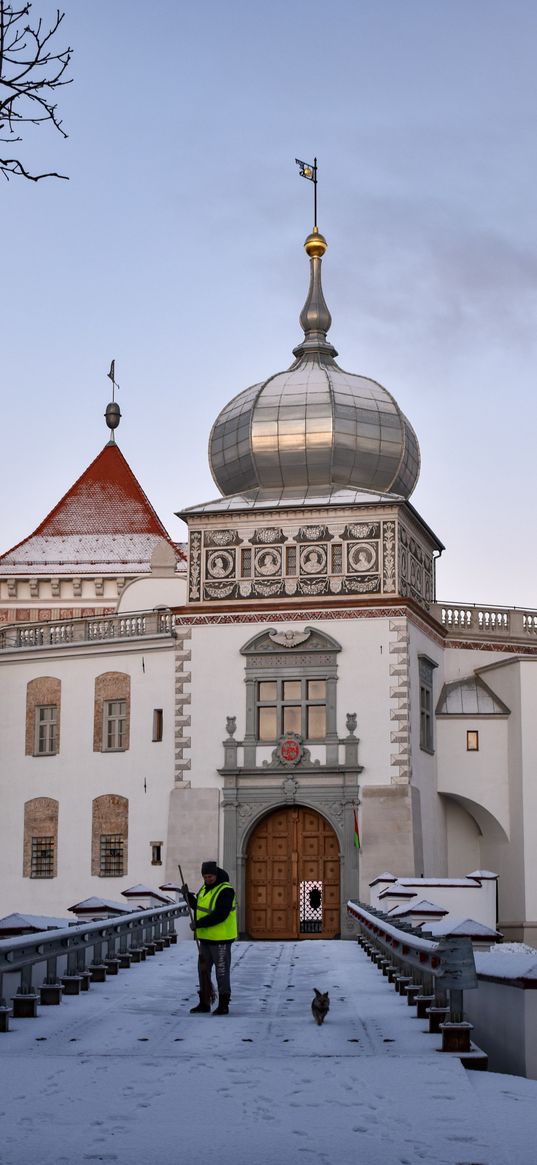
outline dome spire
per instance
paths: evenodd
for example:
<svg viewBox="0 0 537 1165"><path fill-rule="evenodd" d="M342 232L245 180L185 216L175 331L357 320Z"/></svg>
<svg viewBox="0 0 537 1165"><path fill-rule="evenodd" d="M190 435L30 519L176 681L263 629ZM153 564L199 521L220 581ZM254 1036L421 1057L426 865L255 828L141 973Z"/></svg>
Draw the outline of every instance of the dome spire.
<svg viewBox="0 0 537 1165"><path fill-rule="evenodd" d="M305 240L304 247L310 259L310 282L307 297L299 318L304 332L304 340L292 351L298 359L308 353L314 353L332 358L337 357L337 351L327 338L327 333L332 323L332 319L323 294L321 279L321 263L328 244L316 225Z"/></svg>

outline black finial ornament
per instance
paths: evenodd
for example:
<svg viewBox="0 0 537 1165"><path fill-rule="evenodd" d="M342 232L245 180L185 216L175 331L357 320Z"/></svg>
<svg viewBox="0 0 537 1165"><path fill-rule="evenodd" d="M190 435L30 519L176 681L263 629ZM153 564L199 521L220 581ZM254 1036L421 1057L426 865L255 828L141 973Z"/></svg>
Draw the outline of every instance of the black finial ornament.
<svg viewBox="0 0 537 1165"><path fill-rule="evenodd" d="M107 373L107 377L112 380L113 387L112 400L107 406L104 414L107 426L111 430L111 434L109 444L115 443L114 431L119 424L121 418L121 414L119 406L115 399L115 390L120 387L115 380L115 360L112 360L109 372Z"/></svg>

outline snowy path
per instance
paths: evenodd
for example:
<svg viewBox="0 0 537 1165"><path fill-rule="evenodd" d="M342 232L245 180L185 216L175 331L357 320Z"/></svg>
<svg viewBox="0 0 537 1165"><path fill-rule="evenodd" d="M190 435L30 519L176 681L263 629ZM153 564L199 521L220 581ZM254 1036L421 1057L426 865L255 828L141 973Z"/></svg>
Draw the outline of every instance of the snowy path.
<svg viewBox="0 0 537 1165"><path fill-rule="evenodd" d="M0 1070L2 1075L0 1165L57 1165L99 1162L215 1165L333 1165L417 1165L420 1161L444 1165L534 1165L537 1136L537 1082L465 1071L458 1062L435 1051L438 1044L353 942L311 942L235 944L230 1017L190 1016L187 1010L195 1001L195 947L186 941L76 998L65 999L60 1008L41 1008L37 1021L12 1021L13 1032L0 1037ZM309 1009L314 987L330 991L331 1010L323 1028L315 1026Z"/></svg>

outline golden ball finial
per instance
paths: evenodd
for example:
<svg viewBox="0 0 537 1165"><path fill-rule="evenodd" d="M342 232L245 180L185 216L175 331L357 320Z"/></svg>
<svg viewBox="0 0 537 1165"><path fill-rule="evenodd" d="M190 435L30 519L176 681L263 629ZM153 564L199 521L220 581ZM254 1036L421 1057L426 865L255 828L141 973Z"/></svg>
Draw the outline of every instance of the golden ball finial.
<svg viewBox="0 0 537 1165"><path fill-rule="evenodd" d="M319 232L318 228L314 227L312 232L305 241L304 247L309 257L313 257L322 258L328 246L327 242L323 235Z"/></svg>

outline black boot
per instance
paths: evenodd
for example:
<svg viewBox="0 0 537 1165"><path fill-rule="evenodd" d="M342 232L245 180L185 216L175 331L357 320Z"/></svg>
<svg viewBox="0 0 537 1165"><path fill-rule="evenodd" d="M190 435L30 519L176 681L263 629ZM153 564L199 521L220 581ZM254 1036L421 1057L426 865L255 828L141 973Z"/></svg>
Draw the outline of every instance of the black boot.
<svg viewBox="0 0 537 1165"><path fill-rule="evenodd" d="M199 995L199 1004L190 1009L190 1014L209 1013L211 1009L209 1003L204 1001L204 1000L200 992Z"/></svg>
<svg viewBox="0 0 537 1165"><path fill-rule="evenodd" d="M230 994L219 993L219 1000L218 1007L213 1011L213 1015L229 1015L229 1008Z"/></svg>

